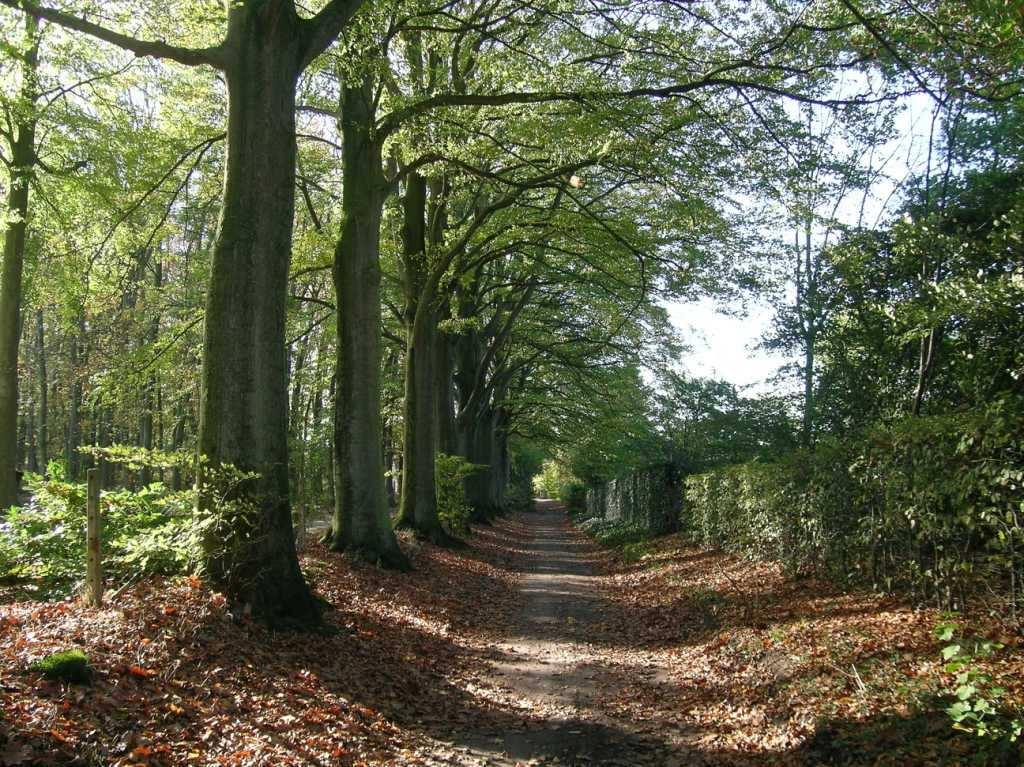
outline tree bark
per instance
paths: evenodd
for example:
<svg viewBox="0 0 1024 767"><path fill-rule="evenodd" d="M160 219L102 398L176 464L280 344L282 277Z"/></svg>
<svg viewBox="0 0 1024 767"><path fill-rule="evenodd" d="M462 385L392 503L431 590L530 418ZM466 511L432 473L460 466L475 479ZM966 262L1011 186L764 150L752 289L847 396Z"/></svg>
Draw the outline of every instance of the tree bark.
<svg viewBox="0 0 1024 767"><path fill-rule="evenodd" d="M235 488L228 498L247 508L250 519L209 537L205 547L208 572L244 610L271 625L298 627L319 623L321 610L301 574L296 553L289 498L288 455L288 398L285 333L286 294L292 235L296 162L295 93L303 58L299 19L291 2L233 3L229 15L224 67L229 99L224 193L207 298L203 361L199 452L211 466L228 465L259 476ZM204 494L205 504L214 500Z"/></svg>
<svg viewBox="0 0 1024 767"><path fill-rule="evenodd" d="M19 346L22 329L21 315L22 285L29 203L29 188L35 162L35 143L36 121L33 112L37 96L36 77L39 41L37 20L26 14L25 19L25 33L28 44L22 63L22 78L20 98L25 108L23 116L14 127L15 133L11 148L11 164L2 270L0 274L0 508L7 508L17 502L19 487L17 476L18 454L18 414L19 410L18 377Z"/></svg>
<svg viewBox="0 0 1024 767"><path fill-rule="evenodd" d="M403 205L405 222L403 233L403 263L406 294L405 313L406 328L405 393L403 408L403 478L398 525L414 530L419 536L441 544L449 543L451 538L442 528L438 514L435 478L436 448L437 444L436 423L437 414L435 365L437 361L437 323L433 295L425 291L427 275L426 229L426 180L415 172L408 177Z"/></svg>
<svg viewBox="0 0 1024 767"><path fill-rule="evenodd" d="M30 398L27 405L26 418L26 469L32 473L38 473L37 454L35 447L35 427L36 423L34 399Z"/></svg>
<svg viewBox="0 0 1024 767"><path fill-rule="evenodd" d="M37 462L40 471L45 473L48 465L48 376L46 360L45 331L43 312L40 308L36 313L35 334L38 403L36 432L37 436Z"/></svg>
<svg viewBox="0 0 1024 767"><path fill-rule="evenodd" d="M155 423L154 414L156 403L157 382L155 373L150 373L143 388L139 426L139 446L145 450L151 451L154 446ZM155 311L145 334L144 343L151 345L155 345L159 337L160 319L159 315ZM162 286L162 265L158 257L154 261L154 269L153 286L157 292ZM139 475L140 484L144 487L149 485L153 481L151 466L143 466ZM145 265L144 261L140 266L140 277Z"/></svg>
<svg viewBox="0 0 1024 767"><path fill-rule="evenodd" d="M302 577L295 550L288 494L287 399L284 317L293 220L296 147L294 112L298 76L346 27L363 0L330 0L311 18L299 19L294 0L237 0L228 4L226 36L220 44L202 50L135 38L58 9L32 4L32 14L144 56L170 59L190 66L211 65L223 71L228 93L228 123L224 191L208 289L203 363L199 450L209 468L229 464L259 477L233 487L229 498L250 510L252 519L211 534L205 542L206 569L234 601L266 623L298 626L319 623L319 607ZM212 507L217 494L203 492L199 503ZM18 0L0 0L2 4L18 7Z"/></svg>
<svg viewBox="0 0 1024 767"><path fill-rule="evenodd" d="M176 452L180 450L184 444L186 421L186 409L183 401L179 401L176 410L175 422L171 434L171 451ZM174 492L179 492L183 486L181 466L176 462L171 468L170 481L170 489Z"/></svg>
<svg viewBox="0 0 1024 767"><path fill-rule="evenodd" d="M303 377L308 351L308 335L297 342L299 348L295 351L291 374L292 386L289 419L289 437L298 455L291 455L291 487L295 502L302 502L302 489L304 485L304 462L302 449L303 415L302 405L304 392Z"/></svg>
<svg viewBox="0 0 1024 767"><path fill-rule="evenodd" d="M337 396L335 401L334 436L335 505L331 547L397 569L407 569L410 564L399 546L390 522L386 497L382 445L380 373L381 356L379 235L386 184L381 165L381 147L374 137L373 99L370 82L366 79L360 86L343 86L341 98L341 124L344 168L343 195L344 219L332 271L337 303Z"/></svg>
<svg viewBox="0 0 1024 767"><path fill-rule="evenodd" d="M458 448L454 415L452 353L452 340L447 333L439 331L436 346L435 381L437 412L437 448L439 452L451 455L458 454Z"/></svg>
<svg viewBox="0 0 1024 767"><path fill-rule="evenodd" d="M69 375L71 380L69 388L68 417L65 459L68 479L73 482L77 482L80 476L82 463L79 451L81 443L81 423L82 385L79 371L81 362L81 355L80 344L85 324L80 320L70 340L69 361Z"/></svg>

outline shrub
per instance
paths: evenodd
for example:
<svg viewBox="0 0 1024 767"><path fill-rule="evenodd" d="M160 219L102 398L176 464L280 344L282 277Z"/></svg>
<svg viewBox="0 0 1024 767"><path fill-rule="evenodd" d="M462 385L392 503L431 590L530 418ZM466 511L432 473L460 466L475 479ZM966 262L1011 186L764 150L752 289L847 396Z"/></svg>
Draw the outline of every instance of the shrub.
<svg viewBox="0 0 1024 767"><path fill-rule="evenodd" d="M469 531L469 524L472 510L466 500L464 479L484 467L466 461L462 456L439 453L435 460L435 480L439 519L451 534L463 534Z"/></svg>
<svg viewBox="0 0 1024 767"><path fill-rule="evenodd" d="M638 470L629 475L591 487L585 494L586 515L606 519L620 519L643 527L649 534L656 535L670 532L678 527L680 499L676 471L670 466L664 465Z"/></svg>
<svg viewBox="0 0 1024 767"><path fill-rule="evenodd" d="M505 503L507 511L518 512L523 512L533 510L533 497L532 488L529 482L515 482L510 485L505 495Z"/></svg>
<svg viewBox="0 0 1024 767"><path fill-rule="evenodd" d="M572 513L578 513L584 511L586 507L586 489L584 485L575 481L564 483L559 491L558 499L565 505L567 510Z"/></svg>
<svg viewBox="0 0 1024 767"><path fill-rule="evenodd" d="M200 571L205 539L228 538L218 532L224 525L238 526L247 512L230 501L231 488L253 476L229 467L224 467L207 472L203 490L213 498L213 511L197 509L195 488L172 492L159 482L137 490L114 489L101 492L103 569L106 577L115 582L146 574L171 574ZM11 507L0 521L0 566L4 575L34 581L45 595L61 596L73 592L85 573L86 485L63 482L56 472L50 479L31 474L26 479L32 496L24 507ZM158 469L179 456L119 447L91 451L107 460L123 462L133 469L145 464ZM231 562L231 552L224 551L221 560Z"/></svg>
<svg viewBox="0 0 1024 767"><path fill-rule="evenodd" d="M1006 703L1006 690L993 682L991 676L980 669L978 664L1003 649L1003 645L983 638L968 639L959 635L960 627L955 623L950 622L939 625L936 630L937 637L944 645L942 652L946 672L954 675L954 687L950 692L951 704L945 709L955 729L969 733L988 742L986 750L991 751L987 756L1008 756L1019 752L1019 742L1024 731L1024 711Z"/></svg>
<svg viewBox="0 0 1024 767"><path fill-rule="evenodd" d="M635 523L621 520L615 521L609 521L593 518L582 522L580 527L595 538L601 544L610 548L622 548L629 545L641 543L649 539L650 535L644 527Z"/></svg>
<svg viewBox="0 0 1024 767"><path fill-rule="evenodd" d="M686 481L683 527L696 543L781 561L790 572L817 572L839 580L865 581L886 590L905 589L949 607L961 606L978 587L995 585L1008 590L1012 604L1016 604L1024 563L1024 434L1021 402L1001 400L985 411L908 419L876 428L859 438L823 442L813 451L802 451L772 463L749 462L690 477Z"/></svg>
<svg viewBox="0 0 1024 767"><path fill-rule="evenodd" d="M571 474L559 460L549 459L543 462L540 473L534 477L532 481L533 489L538 497L548 499L558 498L564 501L563 495L567 487L578 483L577 479Z"/></svg>

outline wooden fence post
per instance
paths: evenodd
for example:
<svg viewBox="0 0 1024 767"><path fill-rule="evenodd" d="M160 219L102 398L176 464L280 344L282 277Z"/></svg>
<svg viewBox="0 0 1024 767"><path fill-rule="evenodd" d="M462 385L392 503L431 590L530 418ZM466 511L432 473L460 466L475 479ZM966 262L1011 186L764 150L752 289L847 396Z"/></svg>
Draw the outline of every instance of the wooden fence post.
<svg viewBox="0 0 1024 767"><path fill-rule="evenodd" d="M103 583L101 552L100 472L97 467L87 470L87 564L85 602L88 606L98 607L102 605Z"/></svg>

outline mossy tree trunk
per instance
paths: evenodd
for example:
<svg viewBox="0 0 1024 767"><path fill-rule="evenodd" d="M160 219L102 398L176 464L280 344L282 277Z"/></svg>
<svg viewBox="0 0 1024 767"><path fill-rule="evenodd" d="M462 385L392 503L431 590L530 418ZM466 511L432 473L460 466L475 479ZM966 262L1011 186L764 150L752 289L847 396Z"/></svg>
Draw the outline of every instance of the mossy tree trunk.
<svg viewBox="0 0 1024 767"><path fill-rule="evenodd" d="M403 406L403 477L399 524L415 531L417 535L440 544L451 543L451 538L442 527L438 514L435 473L437 442L437 379L435 370L438 343L436 297L427 284L429 270L426 234L427 182L420 174L412 173L407 180L403 205L404 217L402 262L405 291L406 354L405 359L405 394Z"/></svg>
<svg viewBox="0 0 1024 767"><path fill-rule="evenodd" d="M216 581L224 585L232 598L265 622L278 625L307 625L319 621L319 608L300 571L295 548L289 498L288 453L288 396L285 333L286 295L292 236L296 163L295 96L301 53L299 21L291 2L235 3L230 12L224 67L229 101L224 195L207 297L198 452L213 466L228 465L259 476L234 490L230 498L248 509L252 519L209 538L206 551L208 568Z"/></svg>
<svg viewBox="0 0 1024 767"><path fill-rule="evenodd" d="M319 608L300 572L294 545L288 490L288 402L285 339L285 303L292 236L296 163L295 102L298 75L336 38L362 4L362 0L328 0L314 17L299 18L294 0L236 0L228 4L226 35L218 45L201 49L139 39L60 10L32 3L31 14L147 57L170 59L189 66L209 65L222 70L228 93L227 153L223 197L207 297L198 448L210 467L228 464L259 477L232 488L231 499L250 509L252 519L245 525L231 525L207 537L206 554L208 572L242 607L268 624L307 625L319 622ZM20 0L0 0L5 6L20 7ZM203 492L203 503L211 503L212 495Z"/></svg>
<svg viewBox="0 0 1024 767"><path fill-rule="evenodd" d="M21 313L23 272L25 256L30 184L35 164L36 119L34 113L37 94L37 76L39 39L37 19L25 15L26 48L22 61L22 80L20 92L21 118L4 133L10 144L10 174L7 205L7 224L4 242L3 262L0 273L0 510L16 503L19 489L17 478L18 454L18 357L22 328Z"/></svg>
<svg viewBox="0 0 1024 767"><path fill-rule="evenodd" d="M368 78L359 85L346 85L341 94L341 124L344 168L343 195L344 218L332 272L337 302L337 395L335 399L334 440L335 506L331 546L336 550L345 550L360 558L403 570L410 566L392 530L387 504L382 446L380 371L381 358L379 237L382 212L387 186L381 165L381 147L374 135L373 91Z"/></svg>

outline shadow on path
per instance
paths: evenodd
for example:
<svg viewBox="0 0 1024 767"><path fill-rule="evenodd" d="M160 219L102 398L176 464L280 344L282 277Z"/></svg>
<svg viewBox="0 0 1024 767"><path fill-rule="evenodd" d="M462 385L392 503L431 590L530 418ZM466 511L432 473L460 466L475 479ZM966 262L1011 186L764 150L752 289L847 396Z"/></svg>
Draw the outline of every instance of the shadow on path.
<svg viewBox="0 0 1024 767"><path fill-rule="evenodd" d="M513 693L533 721L524 723L524 729L487 734L469 733L457 740L479 764L502 766L527 763L553 765L670 765L669 747L662 739L646 733L633 732L597 712L600 692L586 635L588 626L601 618L602 608L607 606L591 582L598 550L573 529L563 509L556 502L538 501L536 513L522 515L518 520L528 529L528 539L522 544L514 564L521 573L522 608L508 639L502 646L501 658L493 663L492 681Z"/></svg>

